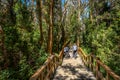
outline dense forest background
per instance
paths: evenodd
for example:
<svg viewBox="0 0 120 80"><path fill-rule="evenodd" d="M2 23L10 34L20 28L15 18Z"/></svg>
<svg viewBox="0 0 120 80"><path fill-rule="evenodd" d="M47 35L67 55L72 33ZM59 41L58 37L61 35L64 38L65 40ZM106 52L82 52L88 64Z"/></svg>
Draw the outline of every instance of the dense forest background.
<svg viewBox="0 0 120 80"><path fill-rule="evenodd" d="M89 53L93 53L97 56L117 74L120 75L120 9L120 1L118 0L0 0L0 80L28 80L31 75L42 65L48 56L49 55L53 54L57 54L61 49L63 44L66 40L70 39L72 44L75 41L79 42L79 44L89 55Z"/></svg>

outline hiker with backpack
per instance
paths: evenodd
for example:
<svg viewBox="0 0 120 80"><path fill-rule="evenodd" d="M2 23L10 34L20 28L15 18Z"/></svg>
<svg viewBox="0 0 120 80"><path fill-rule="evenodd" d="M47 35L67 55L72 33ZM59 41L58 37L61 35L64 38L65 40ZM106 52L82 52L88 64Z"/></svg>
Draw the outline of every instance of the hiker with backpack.
<svg viewBox="0 0 120 80"><path fill-rule="evenodd" d="M65 57L70 57L69 52L69 47L67 46L65 47L64 48L64 53Z"/></svg>
<svg viewBox="0 0 120 80"><path fill-rule="evenodd" d="M75 42L72 48L73 48L73 57L76 58L77 58L77 48L78 48L76 44Z"/></svg>

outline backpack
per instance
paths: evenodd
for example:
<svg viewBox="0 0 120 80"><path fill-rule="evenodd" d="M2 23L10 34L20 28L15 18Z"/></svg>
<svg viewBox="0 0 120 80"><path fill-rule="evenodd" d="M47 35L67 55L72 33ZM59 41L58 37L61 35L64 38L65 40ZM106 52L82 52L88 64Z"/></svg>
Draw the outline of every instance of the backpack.
<svg viewBox="0 0 120 80"><path fill-rule="evenodd" d="M73 45L73 50L76 51L77 49L77 45Z"/></svg>
<svg viewBox="0 0 120 80"><path fill-rule="evenodd" d="M65 47L64 49L64 53L65 52L69 51L69 47Z"/></svg>

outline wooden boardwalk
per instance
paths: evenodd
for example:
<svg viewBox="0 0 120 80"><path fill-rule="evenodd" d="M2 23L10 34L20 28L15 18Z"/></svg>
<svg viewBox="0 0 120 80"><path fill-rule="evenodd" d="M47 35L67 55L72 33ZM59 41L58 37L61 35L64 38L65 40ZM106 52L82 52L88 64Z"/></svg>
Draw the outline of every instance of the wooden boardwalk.
<svg viewBox="0 0 120 80"><path fill-rule="evenodd" d="M72 57L72 51L70 52L69 53L71 57L69 58L64 58L63 61L62 65L57 68L53 79L51 80L96 80L96 78L95 78L93 73L86 68L82 61L81 57L80 57L78 54L76 59Z"/></svg>
<svg viewBox="0 0 120 80"><path fill-rule="evenodd" d="M63 48L60 52L58 56L57 55L53 55L49 56L43 66L36 71L30 78L29 80L112 80L110 79L116 80L120 80L120 76L116 75L112 70L101 61L99 57L97 57L93 54L86 55L80 47L78 50L79 54L76 59L71 57L70 58L66 58L64 57L63 59L63 52L64 46ZM101 72L102 68L104 71L105 69L106 75L105 75ZM69 51L70 56L72 56L72 49L70 53ZM62 60L63 60L62 65L60 65L61 61ZM92 71L96 73L94 75L92 72ZM90 72L88 69L88 68L91 70ZM84 61L85 65L83 63ZM87 67L85 66L86 64L87 66Z"/></svg>

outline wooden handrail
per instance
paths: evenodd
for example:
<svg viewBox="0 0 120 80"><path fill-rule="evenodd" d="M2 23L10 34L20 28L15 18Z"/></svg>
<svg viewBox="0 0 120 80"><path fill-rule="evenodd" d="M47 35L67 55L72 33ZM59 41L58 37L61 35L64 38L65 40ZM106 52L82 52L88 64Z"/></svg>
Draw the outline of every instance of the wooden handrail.
<svg viewBox="0 0 120 80"><path fill-rule="evenodd" d="M43 66L34 73L30 78L30 80L39 80L37 79L43 80L47 80L44 78L50 78L51 76L51 74L53 74L55 69L56 69L58 65L57 64L58 60L59 62L59 58L55 55L51 55L46 61ZM51 69L55 68L54 69L54 70Z"/></svg>
<svg viewBox="0 0 120 80"><path fill-rule="evenodd" d="M97 60L97 62L100 66L104 68L108 75L108 76L112 76L114 79L115 80L120 80L120 76L116 75L111 69L99 60Z"/></svg>
<svg viewBox="0 0 120 80"><path fill-rule="evenodd" d="M87 65L87 55L85 55L85 54L81 48L79 48L78 51L79 52L84 63L85 64Z"/></svg>
<svg viewBox="0 0 120 80"><path fill-rule="evenodd" d="M86 55L81 48L79 48L78 53L79 53L79 55L82 57L82 60L83 60L84 64L87 65L90 68L91 71L94 71L95 74L96 74L96 78L97 80L102 80L105 79L105 80L110 80L110 77L112 77L114 80L120 80L120 76L119 76L113 72L108 66L104 64L98 57L95 56L94 54ZM101 71L101 68L104 69L106 73L106 76L104 78L103 73L99 71ZM100 68L100 67L102 67Z"/></svg>
<svg viewBox="0 0 120 80"><path fill-rule="evenodd" d="M57 55L50 55L45 62L43 66L36 71L30 78L29 80L47 80L51 78L55 70L60 64L60 61L62 64L61 60L63 59L63 52L64 48L70 41L71 40L67 41L66 41L62 47L62 49L57 57Z"/></svg>

